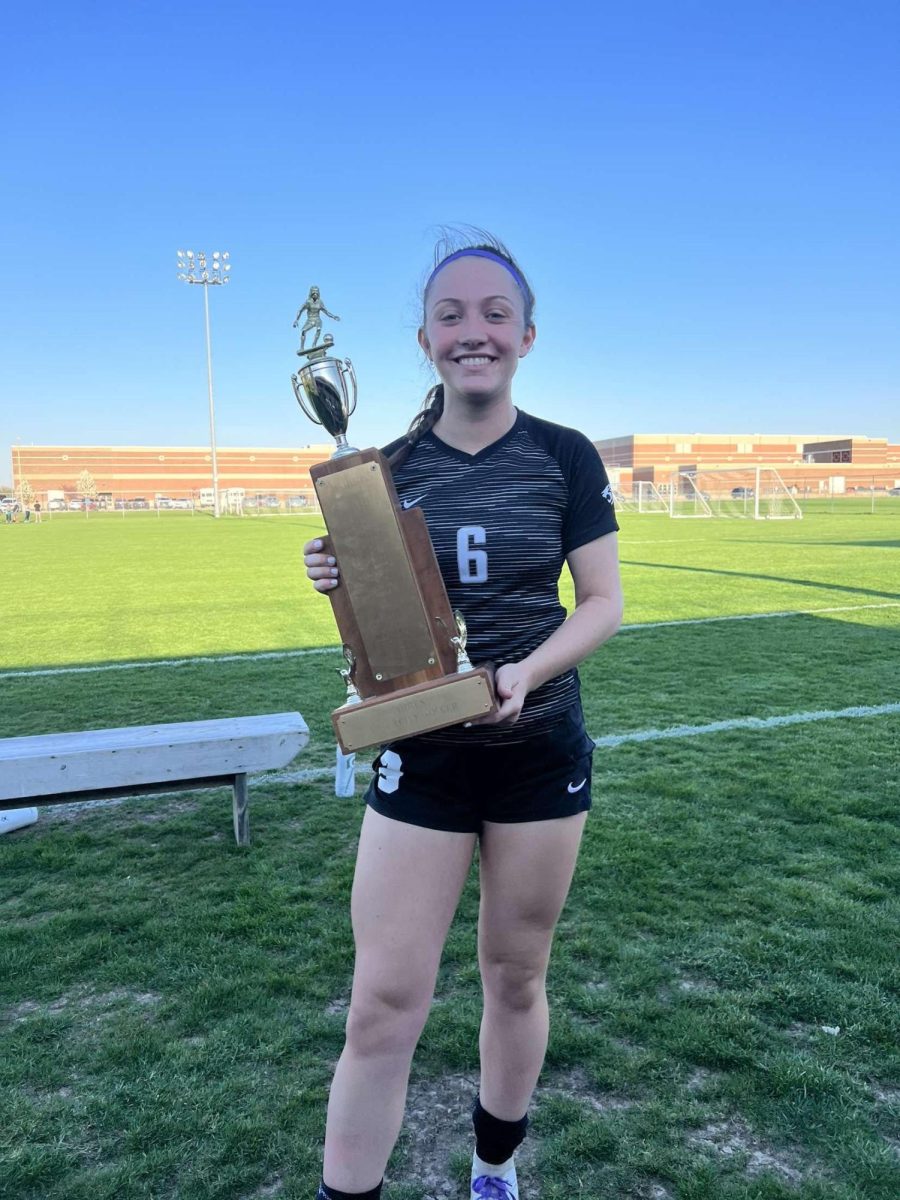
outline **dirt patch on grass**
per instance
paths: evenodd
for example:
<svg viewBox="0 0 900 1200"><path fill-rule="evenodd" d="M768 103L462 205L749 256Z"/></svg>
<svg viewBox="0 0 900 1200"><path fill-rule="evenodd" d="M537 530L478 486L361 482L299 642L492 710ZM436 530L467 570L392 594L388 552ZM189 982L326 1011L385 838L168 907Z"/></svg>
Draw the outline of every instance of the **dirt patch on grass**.
<svg viewBox="0 0 900 1200"><path fill-rule="evenodd" d="M50 822L58 821L69 822L76 819L85 812L95 809L110 808L118 807L125 802L125 798L108 798L86 801L75 801L45 806L41 808L40 817L42 821L46 820Z"/></svg>
<svg viewBox="0 0 900 1200"><path fill-rule="evenodd" d="M418 1186L424 1190L424 1200L448 1200L466 1195L465 1178L474 1144L471 1113L479 1084L478 1075L456 1074L433 1079L410 1079L404 1127L398 1147L397 1164L389 1167L388 1182ZM573 1100L598 1113L605 1114L626 1109L637 1103L633 1099L598 1089L580 1068L548 1075L537 1090L533 1109L539 1108L542 1098L558 1097ZM535 1167L538 1144L537 1136L532 1129L515 1156L521 1192L532 1200L540 1200L541 1193ZM669 1200L670 1194L662 1185L651 1181L639 1195L640 1200Z"/></svg>
<svg viewBox="0 0 900 1200"><path fill-rule="evenodd" d="M241 1200L268 1200L281 1194L285 1185L280 1177L274 1177L252 1192L245 1195Z"/></svg>
<svg viewBox="0 0 900 1200"><path fill-rule="evenodd" d="M132 796L70 802L44 806L40 814L42 820L71 822L87 812L97 809L127 807L123 813L117 815L121 823L150 823L163 820L174 814L196 812L200 801L180 798L175 794L161 793L153 796Z"/></svg>
<svg viewBox="0 0 900 1200"><path fill-rule="evenodd" d="M579 1101L596 1112L604 1114L629 1109L637 1102L618 1093L602 1091L593 1084L582 1069L575 1068L567 1072L555 1074L547 1079L546 1083L539 1087L535 1097L539 1104L541 1097L550 1096Z"/></svg>
<svg viewBox="0 0 900 1200"><path fill-rule="evenodd" d="M680 992L689 993L696 992L707 993L711 993L718 990L716 986L711 980L694 975L682 974L675 981L675 990Z"/></svg>
<svg viewBox="0 0 900 1200"><path fill-rule="evenodd" d="M137 1008L147 1011L152 1010L163 998L154 992L138 992L131 989L119 988L103 993L99 993L88 987L74 989L54 1000L41 1002L27 1000L11 1007L0 1013L0 1021L19 1023L34 1015L55 1015L60 1013L75 1012L87 1016L92 1023L108 1018L116 1010L124 1007Z"/></svg>
<svg viewBox="0 0 900 1200"><path fill-rule="evenodd" d="M418 1186L423 1189L423 1200L453 1200L466 1194L465 1180L460 1177L460 1164L468 1161L474 1148L471 1112L479 1087L477 1075L444 1075L437 1079L411 1079L409 1087L405 1120L399 1144L398 1165L389 1169L386 1181ZM540 1200L540 1194L532 1174L534 1153L530 1135L516 1153L516 1166L523 1192L535 1200Z"/></svg>
<svg viewBox="0 0 900 1200"><path fill-rule="evenodd" d="M610 986L609 981L602 979L595 980L590 980L584 984L585 989L590 992L601 992L608 991Z"/></svg>
<svg viewBox="0 0 900 1200"><path fill-rule="evenodd" d="M696 1148L721 1160L734 1160L738 1163L743 1162L743 1170L748 1177L753 1178L766 1174L772 1174L789 1186L797 1186L809 1178L818 1177L821 1173L804 1164L797 1153L783 1149L775 1149L754 1133L746 1123L737 1117L725 1121L711 1123L687 1136L689 1144Z"/></svg>
<svg viewBox="0 0 900 1200"><path fill-rule="evenodd" d="M685 1083L688 1090L693 1092L701 1090L711 1083L716 1081L720 1077L720 1073L712 1071L706 1068L698 1067L691 1074Z"/></svg>

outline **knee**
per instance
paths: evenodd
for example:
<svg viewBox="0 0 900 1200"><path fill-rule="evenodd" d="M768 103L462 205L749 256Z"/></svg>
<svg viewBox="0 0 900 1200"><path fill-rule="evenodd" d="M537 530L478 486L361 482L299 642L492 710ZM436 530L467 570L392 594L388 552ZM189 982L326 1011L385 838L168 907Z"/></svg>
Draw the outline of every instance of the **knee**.
<svg viewBox="0 0 900 1200"><path fill-rule="evenodd" d="M384 985L354 990L347 1021L346 1039L348 1047L358 1055L373 1056L388 1054L412 1054L427 1018L431 997L418 990L398 984L393 986Z"/></svg>
<svg viewBox="0 0 900 1200"><path fill-rule="evenodd" d="M528 1011L544 998L546 964L543 959L536 961L500 957L483 960L481 970L486 1000L511 1011Z"/></svg>

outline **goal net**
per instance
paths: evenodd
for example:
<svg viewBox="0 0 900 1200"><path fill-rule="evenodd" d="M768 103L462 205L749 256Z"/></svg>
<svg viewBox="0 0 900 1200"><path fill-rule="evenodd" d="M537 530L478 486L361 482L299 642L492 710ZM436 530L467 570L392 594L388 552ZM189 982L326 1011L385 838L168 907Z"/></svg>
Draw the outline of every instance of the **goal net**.
<svg viewBox="0 0 900 1200"><path fill-rule="evenodd" d="M790 489L786 486L777 469L771 466L748 466L739 468L703 469L681 474L690 476L696 490L704 497L712 515L719 517L746 519L802 519L802 511Z"/></svg>
<svg viewBox="0 0 900 1200"><path fill-rule="evenodd" d="M653 483L645 481L633 481L630 494L616 485L611 485L611 491L616 509L620 512L667 515L669 511L668 497L661 492Z"/></svg>
<svg viewBox="0 0 900 1200"><path fill-rule="evenodd" d="M698 485L696 472L688 471L673 472L668 499L668 510L671 518L707 518L713 515L709 502L709 495Z"/></svg>
<svg viewBox="0 0 900 1200"><path fill-rule="evenodd" d="M669 504L668 497L663 495L653 482L645 481L636 481L633 485L636 507L636 511L647 514L667 514L669 510Z"/></svg>

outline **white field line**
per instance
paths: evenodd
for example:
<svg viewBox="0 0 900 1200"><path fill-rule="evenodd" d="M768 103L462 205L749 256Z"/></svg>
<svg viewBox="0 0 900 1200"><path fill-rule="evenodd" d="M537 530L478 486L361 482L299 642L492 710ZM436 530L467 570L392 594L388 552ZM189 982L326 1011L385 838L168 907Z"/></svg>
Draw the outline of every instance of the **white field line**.
<svg viewBox="0 0 900 1200"><path fill-rule="evenodd" d="M614 748L627 743L643 742L690 737L742 729L761 730L828 720L857 719L900 713L900 701L876 706L857 706L836 710L809 711L778 715L764 718L750 716L719 721L701 725L678 725L663 729L649 729L592 738L597 748Z"/></svg>
<svg viewBox="0 0 900 1200"><path fill-rule="evenodd" d="M790 610L751 614L744 614L715 617L699 618L629 624L622 624L618 632L634 632L657 628L737 621L745 621L780 618L874 609L896 608L900 607L900 601L865 604L827 607L805 610Z"/></svg>
<svg viewBox="0 0 900 1200"><path fill-rule="evenodd" d="M778 715L764 718L750 716L698 725L680 725L662 729L648 729L591 738L597 748L615 748L627 743L653 741L691 737L743 729L760 730L831 720L867 718L900 713L900 701L876 706L857 706L836 710L809 711ZM312 770L272 772L258 777L261 783L301 783L335 775L335 768L326 767Z"/></svg>
<svg viewBox="0 0 900 1200"><path fill-rule="evenodd" d="M0 672L0 679L91 673L110 671L187 666L204 663L245 662L285 659L339 652L338 644L297 650L190 657L81 666L26 669ZM619 632L638 632L651 629L737 621L748 621L900 607L900 601L868 604L836 606L804 610L789 610L772 612L625 624L620 627Z"/></svg>
<svg viewBox="0 0 900 1200"><path fill-rule="evenodd" d="M592 738L596 747L612 749L627 743L646 742L690 737L742 729L761 730L828 720L867 718L900 713L900 702L874 706L859 706L842 709L792 713L765 718L753 717L736 718L702 725L682 725L661 729L649 729ZM252 776L254 784L289 784L306 783L335 777L335 767L321 767L261 773ZM77 801L46 807L61 816L85 809L121 805L123 798ZM370 765L369 759L358 762L359 769L365 771ZM155 795L168 798L176 793L166 792Z"/></svg>
<svg viewBox="0 0 900 1200"><path fill-rule="evenodd" d="M124 662L120 663L40 669L28 669L0 672L0 679L36 676L51 676L55 675L167 667L174 667L204 663L216 664L226 662L236 662L283 659L338 652L339 645L328 646L286 651L232 654L226 655L200 656L187 658Z"/></svg>

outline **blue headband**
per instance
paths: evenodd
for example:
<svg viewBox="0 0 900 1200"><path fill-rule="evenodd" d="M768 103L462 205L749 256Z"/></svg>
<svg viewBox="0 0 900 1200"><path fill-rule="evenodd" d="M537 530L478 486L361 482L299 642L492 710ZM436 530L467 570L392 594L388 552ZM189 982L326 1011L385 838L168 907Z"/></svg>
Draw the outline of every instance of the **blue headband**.
<svg viewBox="0 0 900 1200"><path fill-rule="evenodd" d="M485 258L501 265L511 274L523 296L526 314L531 304L528 287L519 271L508 261L500 255L492 251L478 248L465 248L451 254L440 262L434 269L429 278L425 290L426 294L437 274L450 263L464 256L473 256Z"/></svg>

